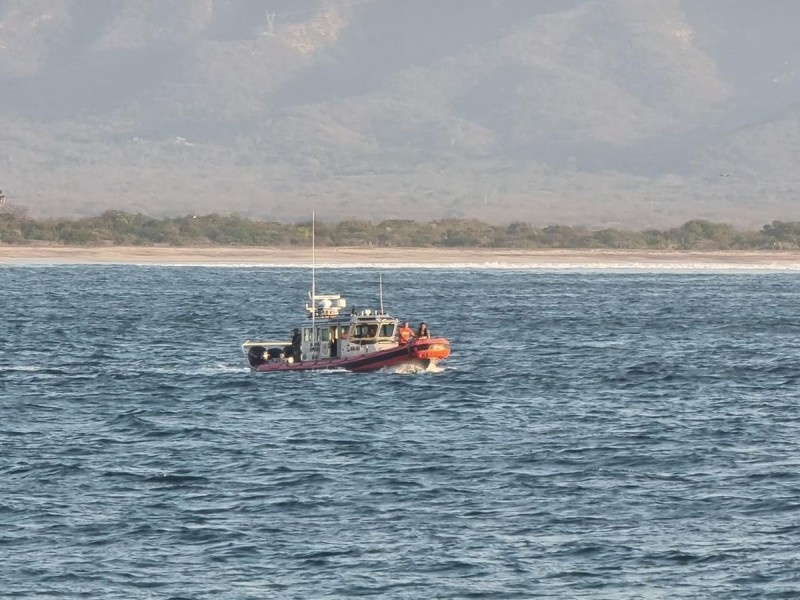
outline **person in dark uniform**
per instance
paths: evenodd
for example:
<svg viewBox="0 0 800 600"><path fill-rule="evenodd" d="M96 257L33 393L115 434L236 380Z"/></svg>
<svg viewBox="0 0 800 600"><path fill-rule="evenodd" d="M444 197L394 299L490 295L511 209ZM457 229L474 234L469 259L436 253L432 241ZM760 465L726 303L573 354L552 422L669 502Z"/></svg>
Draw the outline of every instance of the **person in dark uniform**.
<svg viewBox="0 0 800 600"><path fill-rule="evenodd" d="M421 339L426 339L431 337L430 333L425 322L421 322L419 326L418 330L416 334L416 338Z"/></svg>
<svg viewBox="0 0 800 600"><path fill-rule="evenodd" d="M295 362L300 362L301 356L301 350L302 336L300 332L299 328L295 328L293 333L292 342L292 355Z"/></svg>

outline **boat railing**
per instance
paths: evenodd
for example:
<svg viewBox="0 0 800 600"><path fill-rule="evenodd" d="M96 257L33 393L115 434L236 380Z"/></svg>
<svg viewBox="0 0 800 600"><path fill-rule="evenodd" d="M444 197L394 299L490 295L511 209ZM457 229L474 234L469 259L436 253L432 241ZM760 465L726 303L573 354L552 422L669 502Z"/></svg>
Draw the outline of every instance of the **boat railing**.
<svg viewBox="0 0 800 600"><path fill-rule="evenodd" d="M347 301L339 294L309 294L309 298L312 300L310 304L306 304L305 309L311 316L330 317L338 316L340 312L347 306Z"/></svg>
<svg viewBox="0 0 800 600"><path fill-rule="evenodd" d="M292 344L291 340L268 340L264 341L256 340L247 340L242 344L243 348L247 348L255 346L273 346L277 347L282 346L288 346Z"/></svg>

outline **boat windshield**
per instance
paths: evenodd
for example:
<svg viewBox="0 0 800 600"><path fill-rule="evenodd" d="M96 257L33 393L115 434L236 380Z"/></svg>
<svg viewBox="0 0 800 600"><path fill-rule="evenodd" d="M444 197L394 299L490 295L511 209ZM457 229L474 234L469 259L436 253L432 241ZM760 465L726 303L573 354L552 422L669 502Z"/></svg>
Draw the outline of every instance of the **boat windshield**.
<svg viewBox="0 0 800 600"><path fill-rule="evenodd" d="M374 323L362 323L354 325L352 339L371 339L376 337L378 330L378 324Z"/></svg>
<svg viewBox="0 0 800 600"><path fill-rule="evenodd" d="M395 323L382 323L380 330L380 337L385 338L393 338L395 331Z"/></svg>
<svg viewBox="0 0 800 600"><path fill-rule="evenodd" d="M379 323L361 323L354 325L352 337L355 340L373 340L377 338L390 340L394 338L396 327L396 322L381 322Z"/></svg>

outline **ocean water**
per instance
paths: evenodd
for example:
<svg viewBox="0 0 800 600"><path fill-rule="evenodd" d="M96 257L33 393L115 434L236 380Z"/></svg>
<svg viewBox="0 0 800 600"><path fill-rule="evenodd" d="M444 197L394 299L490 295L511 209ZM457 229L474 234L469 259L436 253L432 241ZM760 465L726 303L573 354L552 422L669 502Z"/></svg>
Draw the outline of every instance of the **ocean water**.
<svg viewBox="0 0 800 600"><path fill-rule="evenodd" d="M287 334L301 315L310 281L305 269L126 266L9 266L0 268L0 592L4 598L638 598L797 598L800 590L800 276L789 273L630 273L502 269L395 269L384 272L386 309L451 339L455 351L441 372L412 374L327 372L259 374L248 373L239 346L245 338ZM378 304L378 269L320 269L317 290L344 292L359 308Z"/></svg>

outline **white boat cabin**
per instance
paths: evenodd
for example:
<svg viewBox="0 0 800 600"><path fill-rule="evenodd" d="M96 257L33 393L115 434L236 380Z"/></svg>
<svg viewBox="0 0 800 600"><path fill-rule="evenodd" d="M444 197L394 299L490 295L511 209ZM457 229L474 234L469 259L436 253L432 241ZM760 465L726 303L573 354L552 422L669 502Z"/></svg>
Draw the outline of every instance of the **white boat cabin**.
<svg viewBox="0 0 800 600"><path fill-rule="evenodd" d="M398 346L398 319L379 311L368 309L357 311L353 308L346 312L347 300L338 294L314 295L314 303L305 307L309 314L307 320L301 326L302 341L300 347L300 361L308 361L345 358L374 352Z"/></svg>

